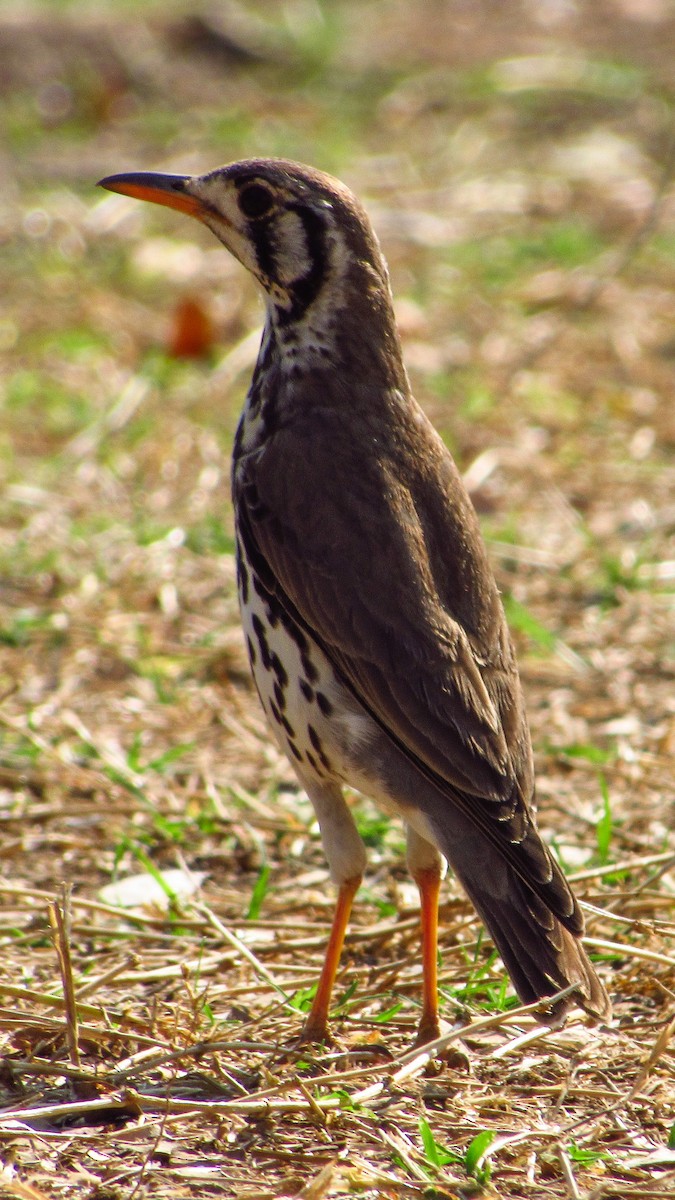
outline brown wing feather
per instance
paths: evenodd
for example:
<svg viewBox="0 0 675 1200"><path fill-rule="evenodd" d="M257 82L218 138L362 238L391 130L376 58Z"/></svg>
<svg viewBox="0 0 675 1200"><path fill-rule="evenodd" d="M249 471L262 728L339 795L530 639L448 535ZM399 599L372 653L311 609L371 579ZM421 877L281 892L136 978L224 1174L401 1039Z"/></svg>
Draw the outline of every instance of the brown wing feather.
<svg viewBox="0 0 675 1200"><path fill-rule="evenodd" d="M235 472L236 500L249 515L252 538L287 597L327 650L343 677L377 718L411 754L450 786L481 801L488 820L520 817L533 792L532 764L518 678L495 584L471 506L450 457L418 409L409 406L406 422L398 412L395 441L372 448L365 425L362 450L334 411L310 412L267 440L263 451L240 462Z"/></svg>
<svg viewBox="0 0 675 1200"><path fill-rule="evenodd" d="M530 742L518 675L503 612L473 508L447 450L412 400L394 420L351 421L347 431L339 410L298 406L291 421L265 440L263 448L237 460L233 476L235 505L247 548L267 586L320 644L349 688L412 763L432 783L454 813L437 813L439 842L480 909L472 872L486 855L458 860L451 834L460 811L531 891L576 935L583 930L583 917L565 880L536 831L533 815L534 780Z"/></svg>

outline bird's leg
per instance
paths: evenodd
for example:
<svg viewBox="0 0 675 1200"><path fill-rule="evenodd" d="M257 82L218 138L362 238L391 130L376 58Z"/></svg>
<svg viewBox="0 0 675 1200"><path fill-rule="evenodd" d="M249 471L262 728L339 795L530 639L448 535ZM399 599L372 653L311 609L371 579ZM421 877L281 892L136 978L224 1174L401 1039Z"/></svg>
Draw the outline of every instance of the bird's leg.
<svg viewBox="0 0 675 1200"><path fill-rule="evenodd" d="M420 895L421 915L422 960L423 979L422 984L422 1011L415 1043L420 1046L424 1045L440 1036L437 983L438 979L437 964L438 905L441 882L441 875L432 868L418 872L416 879Z"/></svg>
<svg viewBox="0 0 675 1200"><path fill-rule="evenodd" d="M329 1036L328 1017L331 997L354 897L360 885L361 875L346 881L340 886L330 934L320 978L311 1008L300 1034L300 1044L326 1041Z"/></svg>
<svg viewBox="0 0 675 1200"><path fill-rule="evenodd" d="M361 883L366 861L365 849L356 828L351 813L344 800L340 786L332 783L318 787L315 779L303 779L320 826L323 846L329 865L332 879L339 889L331 930L320 977L314 999L300 1035L300 1043L325 1041L329 1035L328 1019L331 997L354 897Z"/></svg>
<svg viewBox="0 0 675 1200"><path fill-rule="evenodd" d="M440 889L446 868L445 862L435 847L409 826L407 832L407 860L410 873L418 886L420 897L423 984L422 982L422 1011L415 1042L415 1046L423 1046L439 1037L441 1033L438 1004L437 944L438 940L438 908Z"/></svg>

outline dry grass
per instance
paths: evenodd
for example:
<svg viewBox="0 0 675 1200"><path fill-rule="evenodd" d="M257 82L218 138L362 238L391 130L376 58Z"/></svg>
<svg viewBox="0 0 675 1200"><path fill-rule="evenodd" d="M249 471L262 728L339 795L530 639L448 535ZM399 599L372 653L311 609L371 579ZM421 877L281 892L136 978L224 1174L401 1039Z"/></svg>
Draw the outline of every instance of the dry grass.
<svg viewBox="0 0 675 1200"><path fill-rule="evenodd" d="M566 6L436 5L411 22L410 5L383 0L304 9L304 22L227 31L185 20L181 11L16 9L0 30L8 153L0 163L6 262L0 448L4 485L0 526L0 879L1 1195L112 1199L116 1197L459 1196L611 1198L672 1196L675 1173L675 849L673 835L675 509L673 319L672 57L675 23L667 3ZM242 654L234 588L226 458L255 352L258 298L239 268L195 229L90 190L97 175L136 166L203 167L246 153L286 151L340 172L368 201L390 261L414 388L464 466L490 545L519 646L537 761L542 826L588 905L588 943L616 1005L612 1027L594 1028L580 1015L554 1033L518 1007L466 901L450 881L442 909L441 982L448 1037L438 1057L409 1054L421 987L416 895L402 868L401 832L360 806L371 859L338 979L333 1046L298 1052L293 1043L321 958L333 900L310 807L268 739ZM207 294L220 345L213 362L176 362L164 354L175 304L181 295Z"/></svg>

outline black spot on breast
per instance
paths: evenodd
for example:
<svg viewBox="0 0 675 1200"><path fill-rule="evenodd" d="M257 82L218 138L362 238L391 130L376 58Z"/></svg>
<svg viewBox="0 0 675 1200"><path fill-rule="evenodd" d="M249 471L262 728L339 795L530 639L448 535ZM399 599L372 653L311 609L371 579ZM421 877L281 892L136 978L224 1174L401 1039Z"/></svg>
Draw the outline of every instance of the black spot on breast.
<svg viewBox="0 0 675 1200"><path fill-rule="evenodd" d="M308 703L312 702L314 698L314 692L311 686L303 679L301 679L299 684L301 692Z"/></svg>
<svg viewBox="0 0 675 1200"><path fill-rule="evenodd" d="M297 646L301 654L306 654L309 648L309 643L307 638L304 633L283 609L282 612L282 621L286 631Z"/></svg>
<svg viewBox="0 0 675 1200"><path fill-rule="evenodd" d="M288 675L278 654L274 652L271 658L271 666L281 687L286 687L288 683Z"/></svg>
<svg viewBox="0 0 675 1200"><path fill-rule="evenodd" d="M253 586L254 590L265 606L266 616L268 623L272 629L276 628L280 621L284 620L284 611L282 606L274 595L270 592L257 573L253 573Z"/></svg>
<svg viewBox="0 0 675 1200"><path fill-rule="evenodd" d="M286 697L282 688L277 681L274 685L274 694L276 702L280 711L283 711L286 707Z"/></svg>
<svg viewBox="0 0 675 1200"><path fill-rule="evenodd" d="M316 696L316 701L321 712L324 716L329 717L332 715L334 710L331 701L327 698L323 692L317 691Z"/></svg>
<svg viewBox="0 0 675 1200"><path fill-rule="evenodd" d="M272 600L266 607L266 616L271 628L275 629L280 622L282 610L276 601Z"/></svg>
<svg viewBox="0 0 675 1200"><path fill-rule="evenodd" d="M280 714L281 723L288 734L291 738L295 736L295 731L293 727L284 714Z"/></svg>
<svg viewBox="0 0 675 1200"><path fill-rule="evenodd" d="M273 717L277 724L282 725L282 715L274 701L270 700L270 710Z"/></svg>
<svg viewBox="0 0 675 1200"><path fill-rule="evenodd" d="M314 683L318 680L319 674L317 669L309 657L308 653L301 653L301 664L307 678L310 683Z"/></svg>
<svg viewBox="0 0 675 1200"><path fill-rule="evenodd" d="M251 665L255 666L257 659L255 648L253 644L252 640L248 634L246 639L249 658Z"/></svg>
<svg viewBox="0 0 675 1200"><path fill-rule="evenodd" d="M330 770L330 762L323 749L321 739L312 725L308 723L307 730L310 742L317 755L321 763L326 770Z"/></svg>
<svg viewBox="0 0 675 1200"><path fill-rule="evenodd" d="M240 554L238 554L236 560L237 578L238 588L242 603L245 604L248 602L249 592L249 578L246 566Z"/></svg>
<svg viewBox="0 0 675 1200"><path fill-rule="evenodd" d="M263 667L267 670L271 669L271 656L266 636L266 632L262 622L257 614L253 614L252 619L252 626L259 646L261 657Z"/></svg>
<svg viewBox="0 0 675 1200"><path fill-rule="evenodd" d="M299 761L302 762L302 755L293 741L289 738L287 738L288 747L293 756Z"/></svg>

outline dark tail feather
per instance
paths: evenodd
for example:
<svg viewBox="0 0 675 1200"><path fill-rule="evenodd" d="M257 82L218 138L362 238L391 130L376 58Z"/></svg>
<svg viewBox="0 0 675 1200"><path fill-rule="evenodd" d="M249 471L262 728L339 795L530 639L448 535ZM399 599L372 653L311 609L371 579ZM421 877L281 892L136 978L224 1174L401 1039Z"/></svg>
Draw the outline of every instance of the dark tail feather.
<svg viewBox="0 0 675 1200"><path fill-rule="evenodd" d="M540 897L531 891L499 855L489 852L477 879L475 868L466 879L464 871L454 870L494 941L521 1001L530 1003L554 994L570 985L577 985L577 991L554 1005L541 1019L558 1025L577 1004L597 1019L608 1020L611 1015L611 1002L577 936L565 928Z"/></svg>

